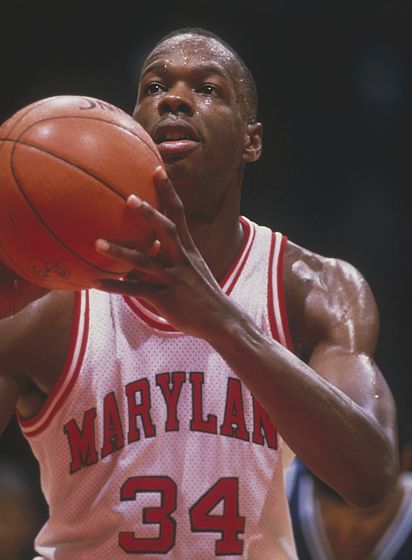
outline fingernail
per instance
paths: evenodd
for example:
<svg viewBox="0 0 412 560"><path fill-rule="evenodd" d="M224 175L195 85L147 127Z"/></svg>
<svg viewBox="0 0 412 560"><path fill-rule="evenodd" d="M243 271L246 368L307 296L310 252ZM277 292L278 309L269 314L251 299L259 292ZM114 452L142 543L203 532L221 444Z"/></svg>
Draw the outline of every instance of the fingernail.
<svg viewBox="0 0 412 560"><path fill-rule="evenodd" d="M109 248L109 243L106 241L102 239L97 239L95 243L95 249L99 252L107 252Z"/></svg>
<svg viewBox="0 0 412 560"><path fill-rule="evenodd" d="M160 241L156 239L150 248L148 252L148 255L152 257L156 257L159 253L161 248L161 243Z"/></svg>
<svg viewBox="0 0 412 560"><path fill-rule="evenodd" d="M156 172L159 178L163 180L164 180L168 177L167 176L166 172L163 166L159 166L156 168Z"/></svg>
<svg viewBox="0 0 412 560"><path fill-rule="evenodd" d="M133 194L129 196L127 200L127 204L129 207L136 208L140 207L142 203L142 201L137 195Z"/></svg>

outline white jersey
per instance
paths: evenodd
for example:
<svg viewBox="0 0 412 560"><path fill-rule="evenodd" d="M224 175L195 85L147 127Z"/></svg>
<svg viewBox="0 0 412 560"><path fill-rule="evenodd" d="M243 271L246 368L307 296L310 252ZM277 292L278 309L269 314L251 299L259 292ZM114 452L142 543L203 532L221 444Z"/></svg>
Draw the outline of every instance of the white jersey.
<svg viewBox="0 0 412 560"><path fill-rule="evenodd" d="M91 290L76 294L73 332L67 361L56 385L40 413L29 420L20 419L21 427L40 463L42 488L50 508L50 519L36 538L36 550L47 560L128 560L140 554L148 559L207 560L217 557L228 559L271 560L295 559L296 555L284 486L281 438L265 411L216 351L205 341L176 331L139 300ZM246 236L239 256L221 284L224 291L246 310L265 333L290 348L283 296L283 253L287 238L241 217Z"/></svg>

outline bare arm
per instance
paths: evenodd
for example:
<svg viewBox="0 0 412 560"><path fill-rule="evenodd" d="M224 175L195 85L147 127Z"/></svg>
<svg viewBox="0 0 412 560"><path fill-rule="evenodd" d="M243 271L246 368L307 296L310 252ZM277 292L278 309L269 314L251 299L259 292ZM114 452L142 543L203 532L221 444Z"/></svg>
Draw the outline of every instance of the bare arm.
<svg viewBox="0 0 412 560"><path fill-rule="evenodd" d="M16 275L0 262L0 435L16 412L16 406L24 416L30 417L39 410L46 396L51 390L64 362L69 340L71 325L73 295L69 292L50 292L42 287L30 283Z"/></svg>
<svg viewBox="0 0 412 560"><path fill-rule="evenodd" d="M305 299L302 337L308 344L309 366L330 384L351 399L342 419L337 416L337 421L345 424L347 436L353 439L353 466L348 465L348 471L351 475L347 482L342 478L342 484L350 484L354 476L369 478L372 487L381 485L385 488L385 480L389 483L397 463L398 453L396 447L397 436L395 406L393 398L384 378L373 358L379 334L379 318L375 299L366 281L356 269L347 263L337 260L311 256L308 261L309 266L312 259L316 259L320 269L314 276L312 287ZM312 465L321 478L325 478L324 470L316 457L307 450ZM328 438L338 434L333 425L328 425L321 432L322 437ZM375 450L371 442L379 443L379 437L388 450L384 446L379 454L379 444ZM370 462L378 457L383 458L378 468ZM304 258L295 262L296 273L302 265ZM338 469L340 457L337 453L334 457ZM368 437L368 422L374 432ZM365 469L357 474L356 464ZM360 463L362 458L366 459L365 464ZM368 452L372 454L370 458L366 457ZM345 444L344 439L338 447Z"/></svg>
<svg viewBox="0 0 412 560"><path fill-rule="evenodd" d="M22 309L27 305L46 294L48 291L47 289L34 284L27 281L13 272L4 264L0 261L0 319L13 315Z"/></svg>
<svg viewBox="0 0 412 560"><path fill-rule="evenodd" d="M390 394L372 358L377 329L374 318L372 329L366 327L363 317L371 315L376 317L376 308L364 282L348 267L323 268L324 274L317 272L308 297L304 301L306 326L300 334L305 340L306 350L311 352L308 365L275 341L265 337L248 315L223 293L192 241L187 229L181 204L166 178L158 175L157 183L167 216L163 216L145 203L128 202L152 226L160 243L149 256L107 243L97 243L98 250L135 265L134 277L122 282L103 281L98 288L144 297L179 330L207 340L225 360L266 409L288 444L313 471L351 503L363 507L374 507L385 495L395 476L396 468L396 453L393 404ZM340 296L339 302L328 299L330 291ZM312 327L316 336L307 336ZM357 305L364 295L362 306ZM345 329L339 326L346 322Z"/></svg>
<svg viewBox="0 0 412 560"><path fill-rule="evenodd" d="M214 345L267 409L289 446L318 476L337 491L349 502L360 507L373 507L383 498L394 479L397 467L395 412L392 396L372 356L376 343L378 320L375 302L368 286L359 273L348 264L324 259L321 271L313 273L312 287L305 299L302 336L306 335L305 344L310 343L308 365L275 343L264 338L248 320L236 324L236 318L229 329L229 335L217 337Z"/></svg>
<svg viewBox="0 0 412 560"><path fill-rule="evenodd" d="M1 328L4 318L8 324L7 318L10 318L32 302L39 298L48 291L43 288L31 283L18 276L0 261L0 338L5 331L10 332L10 328L4 329ZM19 390L19 384L16 378L10 374L10 369L6 363L8 359L8 349L7 349L9 337L3 337L0 343L0 434L2 433L15 413Z"/></svg>

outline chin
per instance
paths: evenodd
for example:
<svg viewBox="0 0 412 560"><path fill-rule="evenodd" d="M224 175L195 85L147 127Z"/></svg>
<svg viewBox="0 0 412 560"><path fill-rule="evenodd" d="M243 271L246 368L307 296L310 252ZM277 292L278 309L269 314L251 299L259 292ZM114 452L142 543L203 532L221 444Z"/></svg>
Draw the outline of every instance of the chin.
<svg viewBox="0 0 412 560"><path fill-rule="evenodd" d="M164 161L165 165L167 174L175 189L177 189L185 186L189 187L193 184L194 178L194 174L192 166L188 164L189 163L182 158L180 158L173 161Z"/></svg>

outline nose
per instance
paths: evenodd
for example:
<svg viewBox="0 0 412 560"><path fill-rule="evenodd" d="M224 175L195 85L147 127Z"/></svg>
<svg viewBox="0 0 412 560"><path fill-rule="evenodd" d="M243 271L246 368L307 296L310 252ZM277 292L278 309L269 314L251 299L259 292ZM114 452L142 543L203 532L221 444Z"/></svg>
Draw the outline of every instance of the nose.
<svg viewBox="0 0 412 560"><path fill-rule="evenodd" d="M163 94L160 99L158 108L160 114L171 113L175 114L182 113L191 116L193 115L195 110L193 97L191 89L181 84L176 84Z"/></svg>

